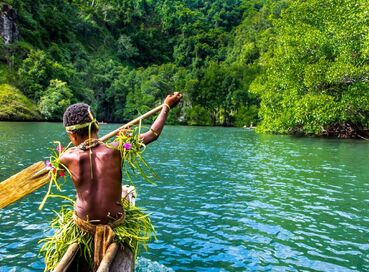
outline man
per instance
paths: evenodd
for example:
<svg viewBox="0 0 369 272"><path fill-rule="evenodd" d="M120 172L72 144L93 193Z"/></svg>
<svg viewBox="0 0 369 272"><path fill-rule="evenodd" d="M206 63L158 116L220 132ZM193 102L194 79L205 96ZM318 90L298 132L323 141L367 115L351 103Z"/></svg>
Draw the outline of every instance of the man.
<svg viewBox="0 0 369 272"><path fill-rule="evenodd" d="M125 218L125 213L121 199L122 190L121 186L122 174L122 165L121 150L118 150L117 145L106 145L98 140L98 132L99 126L89 106L83 103L79 103L70 106L65 112L63 118L63 122L69 137L75 147L69 149L61 154L60 161L61 165L68 169L77 192L77 198L73 218L76 225L84 232L94 235L94 267L96 269L100 262L103 254L114 235L114 228L122 224ZM152 125L149 131L140 135L140 139L143 144L148 144L156 140L160 135L162 131L170 109L176 106L182 98L182 94L176 92L172 95L168 95L164 101L162 110Z"/></svg>

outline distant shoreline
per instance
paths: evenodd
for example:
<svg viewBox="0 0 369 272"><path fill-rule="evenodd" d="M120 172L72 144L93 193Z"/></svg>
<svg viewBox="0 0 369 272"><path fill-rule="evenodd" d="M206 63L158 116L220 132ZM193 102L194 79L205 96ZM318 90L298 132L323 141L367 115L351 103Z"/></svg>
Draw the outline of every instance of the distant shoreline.
<svg viewBox="0 0 369 272"><path fill-rule="evenodd" d="M12 122L16 123L20 122L29 123L33 122L46 123L62 123L62 121L44 120L31 119L27 120L15 119L17 120L0 120L0 122ZM198 127L211 127L238 128L246 128L244 127L235 126L231 126L213 125L215 126L209 125L193 125L182 123L177 123L173 124L171 123L167 123L167 125L179 126ZM102 121L98 123L104 125L111 124L124 124L129 122L132 120L126 120L124 121L118 122L110 121L112 122L108 122ZM151 122L148 122L146 123L144 119L142 124L148 124ZM253 126L252 129L253 129L257 127Z"/></svg>

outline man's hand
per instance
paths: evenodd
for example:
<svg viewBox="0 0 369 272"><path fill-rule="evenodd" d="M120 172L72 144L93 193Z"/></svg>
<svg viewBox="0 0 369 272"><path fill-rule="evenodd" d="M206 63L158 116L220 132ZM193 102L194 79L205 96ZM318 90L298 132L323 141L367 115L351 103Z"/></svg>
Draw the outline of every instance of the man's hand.
<svg viewBox="0 0 369 272"><path fill-rule="evenodd" d="M169 105L171 109L172 108L175 107L180 101L181 100L183 96L182 94L178 92L174 92L174 94L173 95L169 95L165 98L164 103L165 105L165 103Z"/></svg>

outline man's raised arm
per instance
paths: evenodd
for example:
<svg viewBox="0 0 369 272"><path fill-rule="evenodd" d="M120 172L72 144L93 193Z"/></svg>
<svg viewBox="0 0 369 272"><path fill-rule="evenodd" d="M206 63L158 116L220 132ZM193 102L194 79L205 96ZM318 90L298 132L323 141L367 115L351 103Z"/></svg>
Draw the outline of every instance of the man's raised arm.
<svg viewBox="0 0 369 272"><path fill-rule="evenodd" d="M141 134L141 138L142 138L144 144L148 144L156 140L160 135L162 131L169 112L171 108L175 107L180 101L182 98L182 94L176 92L175 91L173 95L168 95L164 101L162 110L152 125L151 124L150 130L145 133Z"/></svg>

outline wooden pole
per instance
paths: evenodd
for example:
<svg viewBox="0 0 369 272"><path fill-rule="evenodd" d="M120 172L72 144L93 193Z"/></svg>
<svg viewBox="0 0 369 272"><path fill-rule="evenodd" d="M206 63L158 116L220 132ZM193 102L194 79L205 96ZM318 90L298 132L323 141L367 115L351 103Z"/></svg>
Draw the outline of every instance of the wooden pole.
<svg viewBox="0 0 369 272"><path fill-rule="evenodd" d="M32 174L36 172L43 171L45 163L41 161L34 164L25 169L18 173L10 177L6 180L0 183L0 208L3 208L36 190L45 184L50 180L49 176L45 174L33 177Z"/></svg>
<svg viewBox="0 0 369 272"><path fill-rule="evenodd" d="M98 140L104 142L113 137L121 130L129 127L138 123L142 120L148 117L149 117L162 109L163 105L161 105L140 116L131 121L126 124L107 134L100 138ZM33 174L32 178L45 175L49 170L45 168Z"/></svg>
<svg viewBox="0 0 369 272"><path fill-rule="evenodd" d="M142 120L149 117L162 109L163 105L161 105L157 107L131 121L128 123L109 133L99 139L99 140L104 142L109 139L113 137L122 129L129 127L138 123Z"/></svg>

